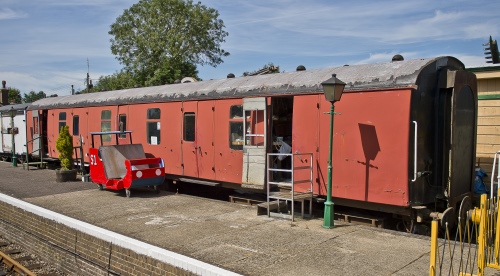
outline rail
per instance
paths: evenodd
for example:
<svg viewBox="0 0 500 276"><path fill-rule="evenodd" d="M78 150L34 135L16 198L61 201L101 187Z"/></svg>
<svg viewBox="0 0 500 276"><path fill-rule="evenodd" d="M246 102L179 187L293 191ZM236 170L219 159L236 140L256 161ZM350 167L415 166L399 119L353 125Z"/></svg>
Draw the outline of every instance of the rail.
<svg viewBox="0 0 500 276"><path fill-rule="evenodd" d="M496 178L497 187L500 180L500 161L497 161L500 155L500 151L497 151L494 156L493 166L492 167L491 180L490 185L491 183L490 192L490 198L491 200L494 196L495 186L494 182L495 184L494 176L495 178L495 170L498 163L498 172L496 176L497 180Z"/></svg>
<svg viewBox="0 0 500 276"><path fill-rule="evenodd" d="M313 182L313 157L312 153L267 153L267 210L268 216L276 216L284 218L290 218L294 222L295 211L294 202L301 202L301 212L303 218L304 216L304 208L305 200L309 200L309 218L312 214ZM274 168L275 159L283 160L290 157L291 161L289 168ZM280 200L286 203L291 202L291 214L284 214L280 213ZM271 204L274 200L277 204L278 212L271 212ZM284 179L277 176L280 174L289 174L290 178ZM272 187L283 188L286 191L272 191Z"/></svg>
<svg viewBox="0 0 500 276"><path fill-rule="evenodd" d="M43 167L48 163L43 161L44 159L43 145L42 140L43 142L43 136L41 135L31 140L28 140L24 146L25 146L26 150L26 162L25 162L27 171L28 170L30 170L30 164L33 165L39 165ZM38 153L39 159L41 161L33 162L29 163L29 157L34 155L34 153ZM32 143L33 147L32 145L33 150L30 154L28 147L29 143ZM36 141L39 140L38 147L38 149L35 149L35 141ZM23 167L24 169L24 165L23 163Z"/></svg>
<svg viewBox="0 0 500 276"><path fill-rule="evenodd" d="M83 145L83 137L81 136L80 135L78 140L79 142L79 146L76 146L72 149L74 149L74 153L77 167L78 167L78 171L82 174L83 177L86 173L85 168L84 158Z"/></svg>

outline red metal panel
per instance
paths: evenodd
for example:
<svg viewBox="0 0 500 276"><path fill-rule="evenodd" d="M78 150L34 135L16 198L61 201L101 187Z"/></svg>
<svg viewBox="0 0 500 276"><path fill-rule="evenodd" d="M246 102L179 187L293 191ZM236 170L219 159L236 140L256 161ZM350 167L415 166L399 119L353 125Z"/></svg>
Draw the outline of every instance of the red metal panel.
<svg viewBox="0 0 500 276"><path fill-rule="evenodd" d="M34 111L30 110L27 110L26 113L26 131L27 140L25 141L32 141L33 139L33 134L35 133L40 134L40 129L36 130L35 131L36 126L34 126L34 122L33 115L32 115ZM33 151L33 143L31 142L32 143L27 143L27 151L30 153L34 152ZM35 118L36 121L38 121L38 118ZM1 148L1 144L0 146Z"/></svg>
<svg viewBox="0 0 500 276"><path fill-rule="evenodd" d="M198 112L196 120L196 137L197 153L198 173L198 177L211 180L215 179L214 139L214 117L215 101L199 101L197 108Z"/></svg>
<svg viewBox="0 0 500 276"><path fill-rule="evenodd" d="M59 132L58 127L58 115L61 110L57 109L53 110L49 110L48 112L47 125L47 137L48 151L48 155L53 158L58 158L58 153L56 149L56 140L58 136Z"/></svg>
<svg viewBox="0 0 500 276"><path fill-rule="evenodd" d="M300 96L294 97L293 110L293 118L292 122L293 126L292 139L292 153L296 152L301 153L313 153L313 162L316 163L315 161L317 157L317 150L319 147L319 118L323 119L324 115L320 117L319 112L319 103L321 95L311 95L309 96ZM301 170L295 172L295 179L300 180L309 179L310 175L310 170ZM313 192L316 194L325 194L324 192L320 192L317 183L317 169L314 167L313 182ZM310 188L310 184L301 184L296 186L297 191L305 191ZM309 162L302 164L295 164L295 167L310 166ZM307 162L301 160L296 158L293 162Z"/></svg>
<svg viewBox="0 0 500 276"><path fill-rule="evenodd" d="M133 131L132 136L132 140L134 144L143 144L144 151L147 155L152 156L158 157L164 150L161 139L159 145L152 145L148 143L147 135L148 135L147 131L148 113L148 109L153 108L161 108L160 104L152 103L154 104L149 104L133 105L129 106L127 112L121 105L116 117L116 130L120 129L118 119L119 114L127 114L127 124L126 128ZM128 139L119 139L119 144L127 144L129 143ZM166 131L160 123L160 135ZM159 114L162 116L164 114Z"/></svg>
<svg viewBox="0 0 500 276"><path fill-rule="evenodd" d="M72 110L71 115L68 119L68 123L71 123L70 133L73 137L73 146L80 146L79 136L83 137L83 154L85 162L89 162L89 157L85 155L87 154L90 148L90 142L89 138L90 138L88 127L89 120L88 119L88 108L76 108ZM73 124L73 116L79 116L79 135L73 135L74 132L73 131L75 126ZM79 154L78 152L78 157L80 157Z"/></svg>
<svg viewBox="0 0 500 276"><path fill-rule="evenodd" d="M88 112L88 132L97 132L101 131L101 115L103 110L107 110L111 111L111 130L117 130L117 116L118 106L100 106L98 107L89 107ZM95 141L96 144L94 146L98 148L100 144L100 140L98 138ZM114 144L114 140L113 143L105 142L104 141L104 145Z"/></svg>
<svg viewBox="0 0 500 276"><path fill-rule="evenodd" d="M171 102L169 103L165 103L161 105L161 122L162 124L161 139L164 150L161 154L165 162L165 172L168 174L179 175L183 175L182 158L182 150L181 146L182 136L182 124L183 120L182 109L182 102Z"/></svg>
<svg viewBox="0 0 500 276"><path fill-rule="evenodd" d="M241 175L243 159L243 155L242 150L235 150L230 148L229 141L230 136L229 131L230 108L234 105L242 105L242 99L234 99L230 100L218 100L215 104L215 123L214 127L215 131L214 139L216 180L220 181L236 183L241 183Z"/></svg>
<svg viewBox="0 0 500 276"><path fill-rule="evenodd" d="M355 200L401 206L408 206L409 202L408 188L409 182L408 172L409 130L410 102L411 90L395 90L389 91L345 93L340 101L335 104L335 112L342 113L334 118L333 167L332 196ZM329 137L329 115L321 115L320 128L320 169L319 173L322 193L326 190ZM321 101L321 113L329 111L330 103L326 101Z"/></svg>
<svg viewBox="0 0 500 276"><path fill-rule="evenodd" d="M196 141L185 141L183 138L182 147L184 173L185 176L194 177L198 177L198 167L197 162L198 150L197 146ZM197 106L198 102L194 101L189 102L183 102L183 117L186 113L195 113L195 122L200 119L197 113ZM182 128L183 133L184 131L184 124ZM182 119L184 122L184 117Z"/></svg>

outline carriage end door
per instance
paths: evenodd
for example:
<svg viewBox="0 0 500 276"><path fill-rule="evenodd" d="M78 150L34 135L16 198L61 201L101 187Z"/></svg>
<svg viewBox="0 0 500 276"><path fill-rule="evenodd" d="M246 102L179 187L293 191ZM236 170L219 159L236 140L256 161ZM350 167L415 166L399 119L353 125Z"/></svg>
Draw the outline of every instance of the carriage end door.
<svg viewBox="0 0 500 276"><path fill-rule="evenodd" d="M242 187L260 189L264 189L266 169L267 118L266 105L266 98L248 98L243 99L244 129L243 161L242 178Z"/></svg>
<svg viewBox="0 0 500 276"><path fill-rule="evenodd" d="M31 115L32 113L32 129L30 129L31 135L33 142L31 153L36 156L40 156L42 154L41 151L41 146L40 135L41 137L40 128L40 120L39 111L37 110L32 110Z"/></svg>

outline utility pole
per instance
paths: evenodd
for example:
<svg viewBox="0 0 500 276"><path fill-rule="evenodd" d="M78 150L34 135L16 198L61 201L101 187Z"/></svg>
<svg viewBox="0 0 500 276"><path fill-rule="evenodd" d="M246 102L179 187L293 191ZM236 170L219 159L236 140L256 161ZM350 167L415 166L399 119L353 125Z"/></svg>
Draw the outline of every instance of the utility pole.
<svg viewBox="0 0 500 276"><path fill-rule="evenodd" d="M89 72L89 61L87 57L87 62L88 70L86 79L86 83L87 93L90 93L90 89L94 88L93 87L92 80L90 79Z"/></svg>

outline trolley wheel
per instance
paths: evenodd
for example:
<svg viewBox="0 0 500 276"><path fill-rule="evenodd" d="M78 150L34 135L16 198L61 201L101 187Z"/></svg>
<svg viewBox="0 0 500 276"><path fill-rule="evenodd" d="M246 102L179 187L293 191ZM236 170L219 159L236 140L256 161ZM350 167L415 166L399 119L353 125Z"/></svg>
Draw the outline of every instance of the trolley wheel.
<svg viewBox="0 0 500 276"><path fill-rule="evenodd" d="M153 185L154 191L157 195L158 194L160 193L160 186L159 185L155 185L154 187Z"/></svg>
<svg viewBox="0 0 500 276"><path fill-rule="evenodd" d="M102 191L103 189L104 191L104 188L102 184L98 184L98 189Z"/></svg>
<svg viewBox="0 0 500 276"><path fill-rule="evenodd" d="M126 196L128 199L131 195L131 193L130 189L125 189Z"/></svg>

